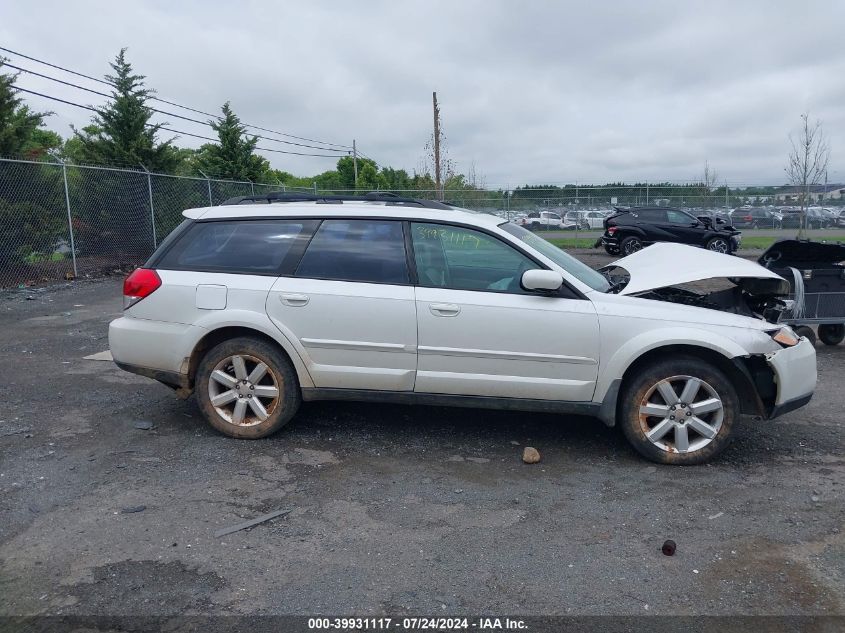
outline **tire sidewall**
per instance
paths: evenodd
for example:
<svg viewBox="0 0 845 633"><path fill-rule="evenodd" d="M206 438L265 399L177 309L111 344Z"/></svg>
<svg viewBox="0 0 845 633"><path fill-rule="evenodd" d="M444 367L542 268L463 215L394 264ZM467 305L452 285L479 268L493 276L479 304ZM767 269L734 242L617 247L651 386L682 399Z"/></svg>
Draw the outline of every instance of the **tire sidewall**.
<svg viewBox="0 0 845 633"><path fill-rule="evenodd" d="M198 365L195 381L195 393L199 407L209 424L218 431L228 436L244 439L260 439L273 434L289 422L299 408L301 397L296 374L290 362L280 349L265 341L250 337L238 337L221 342L208 350ZM211 402L208 392L208 383L211 373L220 361L235 354L250 355L266 363L277 379L281 400L276 408L265 421L253 426L238 426L230 423L220 417Z"/></svg>
<svg viewBox="0 0 845 633"><path fill-rule="evenodd" d="M643 249L643 245L641 240L635 236L629 236L620 241L620 253L624 256L630 255ZM635 250L627 253L626 245L635 244L633 243L638 243L640 247Z"/></svg>
<svg viewBox="0 0 845 633"><path fill-rule="evenodd" d="M625 436L637 452L651 461L662 464L685 465L702 464L714 458L728 446L732 438L733 425L738 418L740 410L738 397L734 388L724 373L710 363L697 358L690 357L656 362L637 371L622 391L619 406L619 423ZM722 401L724 409L722 425L714 439L704 447L692 453L670 453L656 446L646 438L639 421L639 410L640 404L647 391L655 384L661 380L674 375L689 375L702 379L714 388Z"/></svg>

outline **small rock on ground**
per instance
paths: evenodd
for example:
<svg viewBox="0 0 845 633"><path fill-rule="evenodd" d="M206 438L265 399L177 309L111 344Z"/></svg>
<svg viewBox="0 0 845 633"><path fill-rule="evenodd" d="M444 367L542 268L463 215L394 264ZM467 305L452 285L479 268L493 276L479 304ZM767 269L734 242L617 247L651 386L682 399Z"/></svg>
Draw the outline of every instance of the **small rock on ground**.
<svg viewBox="0 0 845 633"><path fill-rule="evenodd" d="M532 447L525 447L522 458L524 463L528 464L532 464L537 463L542 459L538 450Z"/></svg>

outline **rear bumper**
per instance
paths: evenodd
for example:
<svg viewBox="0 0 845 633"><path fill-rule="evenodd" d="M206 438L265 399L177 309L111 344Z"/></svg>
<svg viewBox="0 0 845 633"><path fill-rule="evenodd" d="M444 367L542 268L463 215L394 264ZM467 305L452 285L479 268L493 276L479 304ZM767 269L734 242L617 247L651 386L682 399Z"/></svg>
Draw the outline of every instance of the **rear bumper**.
<svg viewBox="0 0 845 633"><path fill-rule="evenodd" d="M120 366L143 368L152 371L170 374L187 374L187 360L193 348L193 343L202 336L203 328L185 324L165 322L124 316L111 322L109 326L109 345L114 361Z"/></svg>
<svg viewBox="0 0 845 633"><path fill-rule="evenodd" d="M186 390L190 388L188 376L180 373L149 368L139 366L115 361L115 364L122 370L150 378L177 389L184 389Z"/></svg>

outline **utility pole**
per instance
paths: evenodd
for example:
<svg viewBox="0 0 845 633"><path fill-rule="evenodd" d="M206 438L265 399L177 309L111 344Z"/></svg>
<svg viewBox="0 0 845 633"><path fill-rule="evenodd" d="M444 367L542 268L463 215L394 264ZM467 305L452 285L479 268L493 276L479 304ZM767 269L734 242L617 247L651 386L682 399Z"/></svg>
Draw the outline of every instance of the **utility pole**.
<svg viewBox="0 0 845 633"><path fill-rule="evenodd" d="M353 155L354 177L354 184L355 190L357 193L358 185L358 175L357 156L356 141L357 140L353 139Z"/></svg>
<svg viewBox="0 0 845 633"><path fill-rule="evenodd" d="M442 198L441 191L441 175L440 152L440 115L437 100L436 92L433 92L433 112L434 134L433 139L435 182L438 200Z"/></svg>

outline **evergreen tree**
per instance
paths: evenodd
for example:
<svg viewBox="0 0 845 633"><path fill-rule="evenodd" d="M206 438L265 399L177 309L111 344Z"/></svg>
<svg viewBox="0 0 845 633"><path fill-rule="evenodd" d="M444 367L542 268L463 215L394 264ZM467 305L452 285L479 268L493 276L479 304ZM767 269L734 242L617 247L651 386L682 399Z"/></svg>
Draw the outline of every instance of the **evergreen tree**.
<svg viewBox="0 0 845 633"><path fill-rule="evenodd" d="M261 181L266 177L270 169L269 161L254 153L258 138L247 136L245 127L231 108L228 101L222 107L222 119L208 121L212 128L217 132L219 143L203 145L195 159L197 168L210 176L238 180Z"/></svg>
<svg viewBox="0 0 845 633"><path fill-rule="evenodd" d="M158 143L156 137L163 124L149 124L153 113L145 104L154 91L144 87L145 76L133 74L131 65L126 60L124 47L111 65L116 75L106 75L106 80L113 86L112 99L107 105L97 108L91 124L81 131L73 129L81 143L80 152L82 160L97 164L123 165L134 168L144 167L155 172L172 172L178 164L178 157L171 144L173 139Z"/></svg>
<svg viewBox="0 0 845 633"><path fill-rule="evenodd" d="M40 113L32 111L17 95L18 91L13 87L18 74L8 75L0 73L0 156L18 156L26 152L37 149L34 143L38 140L36 136L40 128L44 123L42 119L52 113ZM4 64L0 57L0 70Z"/></svg>

